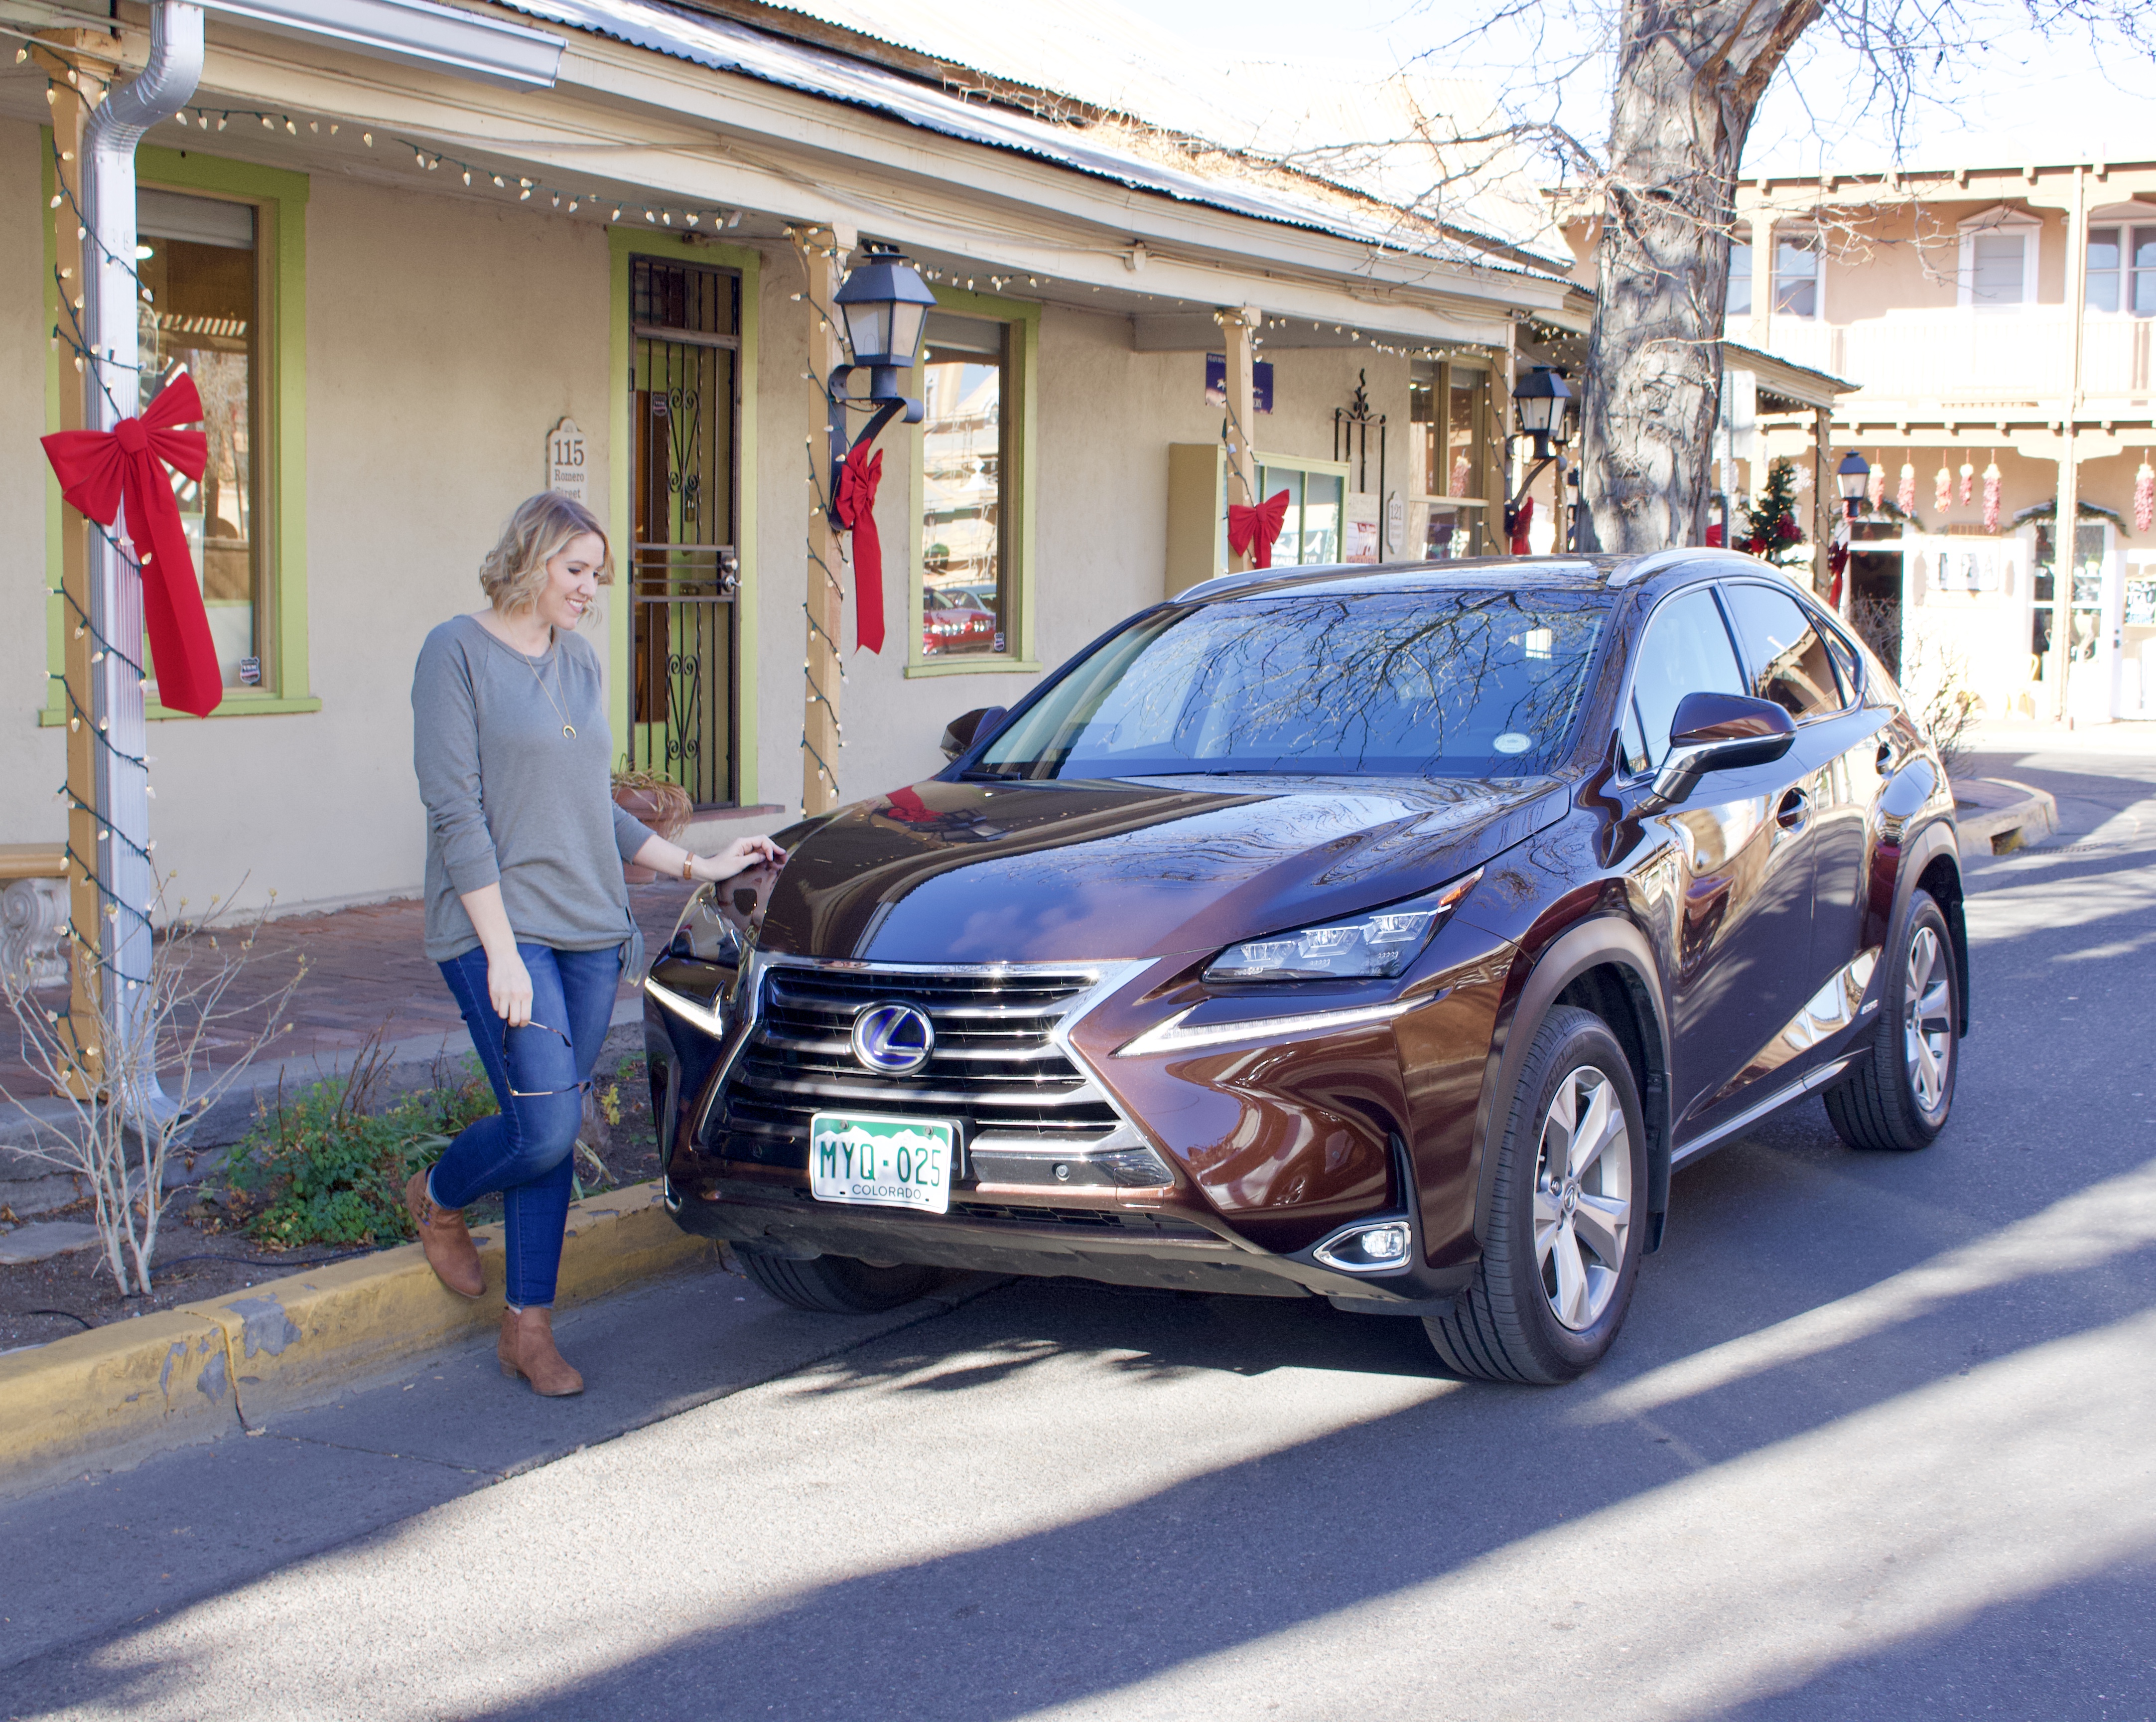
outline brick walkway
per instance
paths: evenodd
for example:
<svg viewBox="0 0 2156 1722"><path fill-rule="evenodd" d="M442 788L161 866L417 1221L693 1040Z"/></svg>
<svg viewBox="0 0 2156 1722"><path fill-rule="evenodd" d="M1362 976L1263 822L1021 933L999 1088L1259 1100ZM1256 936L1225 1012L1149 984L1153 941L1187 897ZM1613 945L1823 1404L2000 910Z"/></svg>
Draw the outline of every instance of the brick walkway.
<svg viewBox="0 0 2156 1722"><path fill-rule="evenodd" d="M378 1032L386 1042L442 1032L450 1034L453 1055L467 1051L461 1017L437 969L422 950L423 904L413 900L278 919L263 925L249 957L248 972L231 996L238 1001L281 985L300 953L307 956L308 970L285 1015L294 1026L264 1050L281 1060L351 1051ZM666 940L691 887L677 881L629 887L631 905L651 954ZM13 1027L0 1010L0 1087L27 1098L48 1092L22 1062ZM259 1017L243 1016L218 1030L208 1051L214 1064L219 1047L244 1043Z"/></svg>

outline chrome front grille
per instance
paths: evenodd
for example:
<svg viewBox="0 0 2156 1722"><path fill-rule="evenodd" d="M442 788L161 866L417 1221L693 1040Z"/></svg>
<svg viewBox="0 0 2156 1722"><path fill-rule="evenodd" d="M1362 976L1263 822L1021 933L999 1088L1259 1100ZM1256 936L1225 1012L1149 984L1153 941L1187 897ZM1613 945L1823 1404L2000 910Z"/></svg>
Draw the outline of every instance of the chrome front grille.
<svg viewBox="0 0 2156 1722"><path fill-rule="evenodd" d="M1095 1139L1113 1130L1120 1120L1097 1087L1051 1038L1051 1031L1101 976L1094 969L1020 968L980 971L876 969L773 964L760 977L757 1019L714 1109L706 1139L729 1157L806 1167L809 1119L819 1110L915 1115L954 1121L967 1143L983 1132L1016 1138ZM867 1005L885 1002L911 1004L927 1013L934 1028L934 1051L922 1069L902 1077L874 1072L855 1061L850 1043L854 1017Z"/></svg>

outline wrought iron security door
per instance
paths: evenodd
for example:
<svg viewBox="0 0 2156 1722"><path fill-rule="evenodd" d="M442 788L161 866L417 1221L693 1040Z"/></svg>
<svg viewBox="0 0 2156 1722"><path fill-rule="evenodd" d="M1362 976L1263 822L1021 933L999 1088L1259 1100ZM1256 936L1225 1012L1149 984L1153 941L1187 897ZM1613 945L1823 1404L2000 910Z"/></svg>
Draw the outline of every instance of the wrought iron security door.
<svg viewBox="0 0 2156 1722"><path fill-rule="evenodd" d="M632 477L634 532L629 575L634 624L631 763L682 786L698 806L730 805L739 799L735 722L738 558L736 548L740 278L732 272L648 258L631 260L632 356L629 381L634 441Z"/></svg>

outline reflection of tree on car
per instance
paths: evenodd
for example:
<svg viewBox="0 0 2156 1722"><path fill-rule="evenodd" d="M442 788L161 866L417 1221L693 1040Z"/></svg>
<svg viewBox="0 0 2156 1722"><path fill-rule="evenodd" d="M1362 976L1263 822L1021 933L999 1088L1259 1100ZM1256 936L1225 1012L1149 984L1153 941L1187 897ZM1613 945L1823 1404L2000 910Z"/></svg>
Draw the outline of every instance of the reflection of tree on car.
<svg viewBox="0 0 2156 1722"><path fill-rule="evenodd" d="M992 650L997 630L996 616L975 592L962 589L942 589L926 588L923 594L922 655Z"/></svg>

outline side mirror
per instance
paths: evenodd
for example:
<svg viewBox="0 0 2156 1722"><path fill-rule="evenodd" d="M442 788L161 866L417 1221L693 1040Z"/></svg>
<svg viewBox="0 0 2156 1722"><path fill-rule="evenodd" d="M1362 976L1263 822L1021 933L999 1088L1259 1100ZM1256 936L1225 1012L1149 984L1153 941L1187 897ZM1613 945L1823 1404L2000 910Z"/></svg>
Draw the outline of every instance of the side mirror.
<svg viewBox="0 0 2156 1722"><path fill-rule="evenodd" d="M1656 814L1687 800L1705 774L1772 763L1784 758L1794 741L1794 725L1788 712L1771 702L1745 696L1697 691L1681 701L1673 717L1671 748L1640 811Z"/></svg>
<svg viewBox="0 0 2156 1722"><path fill-rule="evenodd" d="M947 760L954 760L976 743L993 735L1004 717L1007 709L999 706L971 710L950 722L941 738L940 748Z"/></svg>

